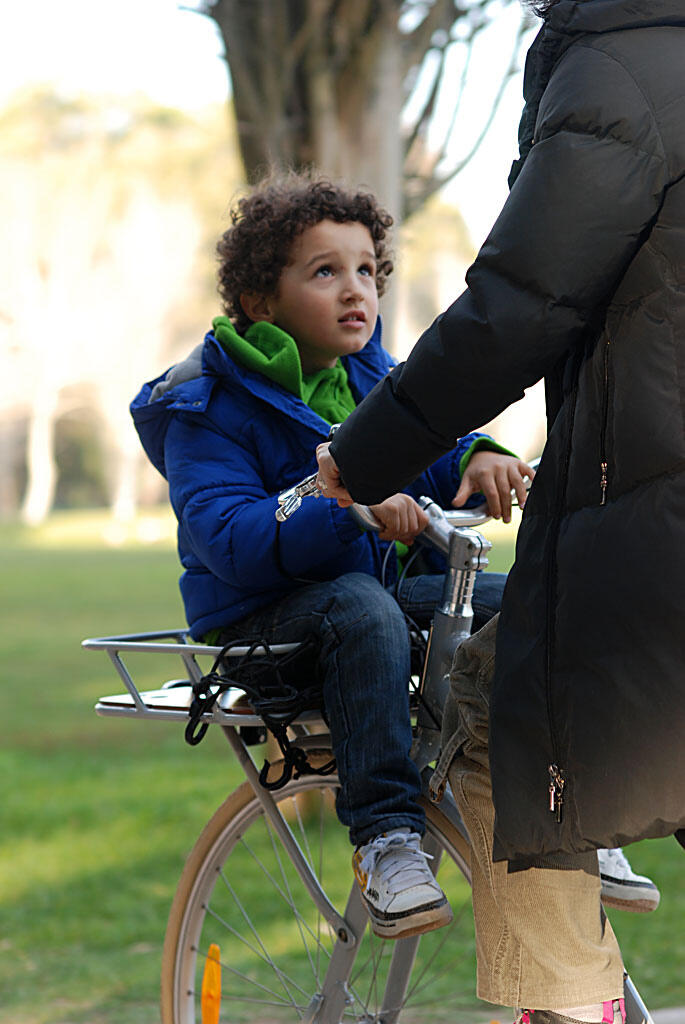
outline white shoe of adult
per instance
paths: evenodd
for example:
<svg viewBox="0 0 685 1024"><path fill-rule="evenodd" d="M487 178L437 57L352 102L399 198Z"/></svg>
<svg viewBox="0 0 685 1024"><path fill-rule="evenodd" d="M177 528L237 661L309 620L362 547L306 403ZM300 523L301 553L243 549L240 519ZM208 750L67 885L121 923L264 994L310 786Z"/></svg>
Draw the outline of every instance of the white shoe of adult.
<svg viewBox="0 0 685 1024"><path fill-rule="evenodd" d="M428 866L429 855L422 851L420 835L404 828L377 837L369 843L358 847L353 856L353 867L375 934L383 938L395 939L421 933L441 927L452 920L452 912L446 898Z"/></svg>
<svg viewBox="0 0 685 1024"><path fill-rule="evenodd" d="M598 856L601 885L601 899L605 906L641 913L650 912L658 907L660 900L660 893L656 885L647 877L635 874L621 848L598 850Z"/></svg>

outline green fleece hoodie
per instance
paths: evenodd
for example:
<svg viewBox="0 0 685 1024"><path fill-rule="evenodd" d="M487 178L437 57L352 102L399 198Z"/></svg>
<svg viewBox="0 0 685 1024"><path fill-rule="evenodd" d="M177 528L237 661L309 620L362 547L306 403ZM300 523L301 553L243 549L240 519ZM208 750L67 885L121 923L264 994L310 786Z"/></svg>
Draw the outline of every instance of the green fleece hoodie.
<svg viewBox="0 0 685 1024"><path fill-rule="evenodd" d="M300 398L315 412L329 423L341 423L357 406L348 384L346 372L339 359L335 367L321 370L309 375L303 375L299 353L294 338L278 327L265 321L252 323L242 337L227 317L219 316L213 320L214 336L231 356L247 369L260 373ZM510 455L515 454L487 436L475 440L460 459L460 475L463 476L471 456L482 449Z"/></svg>
<svg viewBox="0 0 685 1024"><path fill-rule="evenodd" d="M341 422L355 409L356 403L348 384L347 374L339 359L335 367L323 369L307 375L303 374L299 353L294 339L279 327L267 322L252 323L243 336L239 334L230 320L223 315L213 320L214 334L217 340L236 361L249 370L260 373L300 398L315 412L330 424Z"/></svg>

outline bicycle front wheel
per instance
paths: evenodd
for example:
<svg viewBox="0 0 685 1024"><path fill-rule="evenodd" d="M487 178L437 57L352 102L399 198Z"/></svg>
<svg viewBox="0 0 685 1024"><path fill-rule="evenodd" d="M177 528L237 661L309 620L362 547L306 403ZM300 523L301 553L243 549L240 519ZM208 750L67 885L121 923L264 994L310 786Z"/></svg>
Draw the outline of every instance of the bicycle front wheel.
<svg viewBox="0 0 685 1024"><path fill-rule="evenodd" d="M162 963L162 1024L198 1024L201 1020L201 989L207 964L221 963L221 982L214 981L214 1004L220 1000L220 1020L226 1024L246 1021L275 1024L311 1019L328 970L336 938L301 881L249 783L244 783L222 804L203 831L189 857L170 912ZM476 1007L474 941L468 870L468 849L464 840L434 805L427 804L427 846L434 854L438 878L453 908L452 925L411 940L381 941L366 928L350 971L338 980L345 990L345 1005L340 1019L348 1021L453 1021L455 1011ZM274 796L301 849L331 903L343 914L352 882L351 847L335 813L336 776L311 776L292 781Z"/></svg>

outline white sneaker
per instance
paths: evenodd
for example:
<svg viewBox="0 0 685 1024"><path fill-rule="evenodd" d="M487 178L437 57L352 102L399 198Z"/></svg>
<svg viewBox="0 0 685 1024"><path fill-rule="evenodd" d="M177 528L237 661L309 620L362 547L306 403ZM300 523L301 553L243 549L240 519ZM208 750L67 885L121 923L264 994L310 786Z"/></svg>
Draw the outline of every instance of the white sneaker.
<svg viewBox="0 0 685 1024"><path fill-rule="evenodd" d="M353 856L354 873L361 889L374 933L380 937L394 939L428 931L448 924L452 918L451 907L426 862L432 858L421 850L421 837L407 828L378 836L369 843L358 848Z"/></svg>
<svg viewBox="0 0 685 1024"><path fill-rule="evenodd" d="M649 878L635 874L621 848L598 850L598 856L601 885L601 898L604 906L637 912L648 912L657 908L660 901L660 893L657 887Z"/></svg>

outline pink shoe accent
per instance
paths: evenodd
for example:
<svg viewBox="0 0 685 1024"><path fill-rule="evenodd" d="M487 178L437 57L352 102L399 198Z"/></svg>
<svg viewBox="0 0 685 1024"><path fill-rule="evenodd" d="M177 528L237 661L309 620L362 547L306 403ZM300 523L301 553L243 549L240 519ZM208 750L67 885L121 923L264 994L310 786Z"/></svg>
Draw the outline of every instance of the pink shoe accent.
<svg viewBox="0 0 685 1024"><path fill-rule="evenodd" d="M621 998L615 1001L603 1001L603 1013L602 1024L613 1024L614 1018L614 1003L617 1002L620 1010L622 1024L625 1024L626 1017L625 1006L625 998Z"/></svg>

